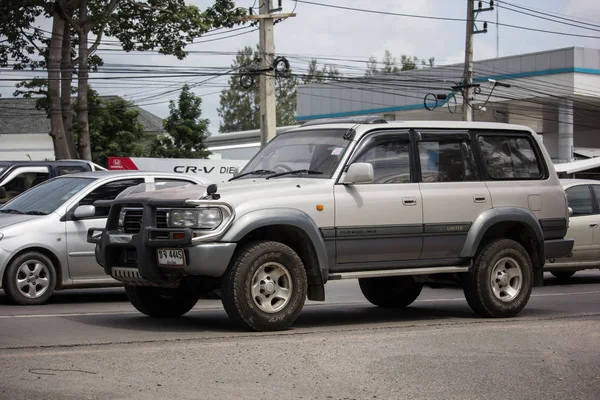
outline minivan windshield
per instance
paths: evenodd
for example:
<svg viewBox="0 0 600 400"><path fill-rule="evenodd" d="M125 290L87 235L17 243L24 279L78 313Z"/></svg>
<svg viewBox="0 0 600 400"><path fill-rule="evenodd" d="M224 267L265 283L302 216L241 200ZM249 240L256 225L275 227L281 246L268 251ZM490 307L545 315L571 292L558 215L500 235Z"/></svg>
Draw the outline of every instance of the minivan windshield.
<svg viewBox="0 0 600 400"><path fill-rule="evenodd" d="M0 214L16 214L45 215L53 212L64 203L94 181L95 179L91 178L69 177L54 178L37 185L6 203L0 207Z"/></svg>
<svg viewBox="0 0 600 400"><path fill-rule="evenodd" d="M266 145L244 168L240 173L254 179L258 175L262 177L277 176L290 176L290 175L314 178L331 178L350 141L344 138L347 129L321 129L317 130L305 130L282 133Z"/></svg>

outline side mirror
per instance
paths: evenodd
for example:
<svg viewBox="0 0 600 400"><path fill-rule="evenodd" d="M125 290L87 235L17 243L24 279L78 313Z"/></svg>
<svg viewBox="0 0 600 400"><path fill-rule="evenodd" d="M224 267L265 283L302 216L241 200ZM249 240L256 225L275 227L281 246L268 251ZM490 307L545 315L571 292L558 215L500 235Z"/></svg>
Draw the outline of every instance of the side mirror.
<svg viewBox="0 0 600 400"><path fill-rule="evenodd" d="M95 206L91 205L86 205L82 206L78 206L75 210L72 216L76 219L80 219L94 217L96 213L96 211Z"/></svg>
<svg viewBox="0 0 600 400"><path fill-rule="evenodd" d="M0 199L5 198L6 196L6 189L4 187L0 187Z"/></svg>
<svg viewBox="0 0 600 400"><path fill-rule="evenodd" d="M342 183L346 185L350 184L371 183L374 179L374 175L373 168L372 164L368 163L352 163L349 167Z"/></svg>

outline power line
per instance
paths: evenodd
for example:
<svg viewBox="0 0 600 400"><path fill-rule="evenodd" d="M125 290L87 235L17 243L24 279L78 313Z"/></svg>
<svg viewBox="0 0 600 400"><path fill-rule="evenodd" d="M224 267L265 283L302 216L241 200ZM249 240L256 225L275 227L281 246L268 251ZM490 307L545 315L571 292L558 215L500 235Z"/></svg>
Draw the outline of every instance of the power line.
<svg viewBox="0 0 600 400"><path fill-rule="evenodd" d="M414 14L408 14L398 13L376 10L364 9L330 4L326 4L303 0L293 0L297 2L316 6L346 10L359 12L402 17L415 18L434 20L439 20L459 22L466 22L466 19L446 17L431 16ZM522 30L559 35L595 39L600 39L600 36L595 36L554 31L527 27L503 23L499 23L498 25Z"/></svg>

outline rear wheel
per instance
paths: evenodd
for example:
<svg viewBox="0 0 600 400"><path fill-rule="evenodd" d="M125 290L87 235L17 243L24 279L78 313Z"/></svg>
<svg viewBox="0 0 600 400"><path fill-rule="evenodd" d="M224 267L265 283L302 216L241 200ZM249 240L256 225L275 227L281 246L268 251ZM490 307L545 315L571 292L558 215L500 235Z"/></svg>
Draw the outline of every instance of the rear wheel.
<svg viewBox="0 0 600 400"><path fill-rule="evenodd" d="M142 313L151 317L168 318L172 318L182 316L192 309L197 302L199 297L198 293L193 288L184 286L179 288L163 288L155 287L133 286L126 285L125 290L129 300L134 307Z"/></svg>
<svg viewBox="0 0 600 400"><path fill-rule="evenodd" d="M54 291L57 281L57 277L54 265L50 259L41 253L32 251L22 254L14 259L6 269L3 281L3 286L9 300L13 303L24 305L38 305L46 303Z"/></svg>
<svg viewBox="0 0 600 400"><path fill-rule="evenodd" d="M411 276L399 276L395 277L375 278L359 278L359 285L364 297L373 304L385 308L403 308L409 305L415 301L421 293L423 286L421 283L415 282Z"/></svg>
<svg viewBox="0 0 600 400"><path fill-rule="evenodd" d="M551 273L552 275L560 280L567 280L572 277L575 273L574 271L551 271Z"/></svg>
<svg viewBox="0 0 600 400"><path fill-rule="evenodd" d="M468 303L473 310L479 314L489 317L512 317L516 315L525 307L531 294L533 283L533 269L531 260L525 249L518 243L509 239L498 239L489 242L481 247L476 257L474 265L469 273L464 285L464 292Z"/></svg>

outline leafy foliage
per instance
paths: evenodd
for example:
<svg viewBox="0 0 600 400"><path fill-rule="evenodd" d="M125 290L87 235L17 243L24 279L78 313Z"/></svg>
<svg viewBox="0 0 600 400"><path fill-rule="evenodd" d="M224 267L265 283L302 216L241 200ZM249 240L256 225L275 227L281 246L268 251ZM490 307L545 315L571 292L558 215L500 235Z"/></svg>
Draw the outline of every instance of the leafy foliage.
<svg viewBox="0 0 600 400"><path fill-rule="evenodd" d="M185 85L182 90L177 105L172 100L169 105L170 113L169 117L164 121L164 127L168 134L164 136L156 138L152 144L150 150L150 157L173 158L207 158L211 153L206 147L204 142L208 136L208 130L209 120L201 118L202 112L201 107L202 99L194 94L188 85Z"/></svg>
<svg viewBox="0 0 600 400"><path fill-rule="evenodd" d="M254 50L250 47L246 46L238 52L231 67L234 72L228 82L229 88L221 92L218 112L221 119L219 133L228 132L259 129L260 123L259 74L255 72L259 69L259 47ZM295 124L296 100L296 91L299 81L291 69L285 73L277 73L275 85L276 109L276 126L287 126ZM304 84L339 78L340 73L335 68L329 67L319 68L315 59L309 63L307 75L300 75L300 81ZM250 75L254 76L254 82L248 89L242 85L242 79Z"/></svg>
<svg viewBox="0 0 600 400"><path fill-rule="evenodd" d="M367 63L367 68L364 76L370 76L390 74L396 74L402 71L412 70L416 69L420 66L425 67L433 67L435 59L432 57L427 60L420 60L415 56L412 57L404 54L401 56L399 65L396 58L392 56L390 51L386 49L383 60L379 62L376 57L372 56ZM380 63L382 67L378 67Z"/></svg>
<svg viewBox="0 0 600 400"><path fill-rule="evenodd" d="M239 17L245 15L245 9L236 7L234 0L213 0L212 5L202 10L181 0L0 0L0 67L11 66L14 70L31 69L46 69L48 76L47 83L38 82L23 84L14 95L44 95L48 100L39 102L39 106L47 108L51 121L51 133L57 158L79 157L87 159L91 158L87 89L88 71L94 71L103 60L95 53L104 35L117 38L125 51L157 50L163 54L171 54L182 60L186 55L185 46L213 28L230 27L240 23ZM78 76L78 154L76 154L70 122L71 105L69 101L71 93L69 76ZM33 25L41 19L52 19L52 32L42 31ZM96 37L88 41L90 32Z"/></svg>
<svg viewBox="0 0 600 400"><path fill-rule="evenodd" d="M92 159L97 164L106 166L109 156L143 156L145 151L142 141L144 137L144 128L138 119L139 113L130 102L118 97L112 98L101 98L94 89L88 88L89 122ZM73 123L76 128L77 122L76 113L74 113Z"/></svg>

